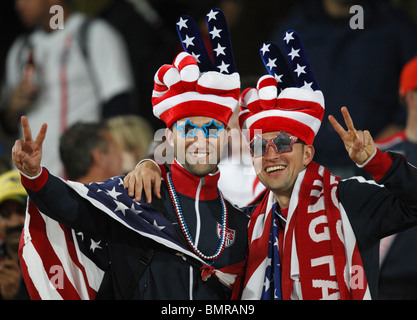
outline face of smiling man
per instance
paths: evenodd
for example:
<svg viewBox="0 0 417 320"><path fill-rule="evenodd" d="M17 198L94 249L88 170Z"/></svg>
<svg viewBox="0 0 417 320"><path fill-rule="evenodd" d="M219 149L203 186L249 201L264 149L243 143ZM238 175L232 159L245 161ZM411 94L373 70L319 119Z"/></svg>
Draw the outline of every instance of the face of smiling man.
<svg viewBox="0 0 417 320"><path fill-rule="evenodd" d="M292 150L288 152L278 153L272 146L268 146L264 155L257 157L253 157L253 164L259 180L269 189L273 192L279 203L281 208L286 208L289 204L289 200L296 180L299 173L312 161L314 154L314 150L313 146L298 142L292 143ZM276 137L279 132L269 132L261 135L264 139L272 139Z"/></svg>
<svg viewBox="0 0 417 320"><path fill-rule="evenodd" d="M178 120L171 130L167 129L166 134L168 142L174 147L174 155L178 162L190 173L199 176L204 176L215 171L220 160L224 145L227 141L227 130L223 123L217 120L211 118L200 116L194 116ZM209 138L205 134L205 129L208 130Z"/></svg>

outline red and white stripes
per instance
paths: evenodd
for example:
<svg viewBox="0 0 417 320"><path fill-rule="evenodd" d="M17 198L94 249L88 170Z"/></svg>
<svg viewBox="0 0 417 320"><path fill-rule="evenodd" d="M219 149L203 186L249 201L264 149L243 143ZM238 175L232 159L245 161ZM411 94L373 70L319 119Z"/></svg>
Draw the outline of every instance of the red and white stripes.
<svg viewBox="0 0 417 320"><path fill-rule="evenodd" d="M154 114L166 123L168 128L177 120L185 117L194 116L207 116L218 120L226 124L231 116L238 103L238 99L240 91L240 78L238 73L234 73L230 75L212 71L201 73L194 57L186 52L181 52L175 59L172 65L165 65L160 68L155 75L152 99Z"/></svg>
<svg viewBox="0 0 417 320"><path fill-rule="evenodd" d="M97 268L95 264L79 250L74 231L62 225L41 213L31 201L28 205L25 226L20 245L21 267L25 282L32 300L93 300L98 292L104 273L101 269Z"/></svg>
<svg viewBox="0 0 417 320"><path fill-rule="evenodd" d="M240 128L248 130L248 139L251 140L254 134L254 130L262 130L262 132L267 132L283 130L297 137L308 144L312 144L321 124L325 109L324 102L324 96L320 90L312 90L294 87L290 87L283 90L278 94L277 82L275 78L269 75L260 78L256 88L248 88L242 93L240 101L241 107L241 111L239 115Z"/></svg>

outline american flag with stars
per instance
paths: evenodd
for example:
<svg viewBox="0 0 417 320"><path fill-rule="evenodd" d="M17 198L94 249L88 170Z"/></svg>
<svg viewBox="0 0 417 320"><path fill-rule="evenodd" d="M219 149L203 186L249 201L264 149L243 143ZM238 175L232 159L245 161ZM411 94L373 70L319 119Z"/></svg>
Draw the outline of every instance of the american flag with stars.
<svg viewBox="0 0 417 320"><path fill-rule="evenodd" d="M35 205L32 201L29 201L26 216L26 222L22 236L20 252L22 270L27 287L32 299L61 300L90 300L95 299L106 270L109 264L109 259L106 243L99 239L93 239L86 234L69 228L44 215ZM149 204L135 201L129 197L123 183L123 177L119 176L100 183L93 183L86 185L77 182L63 181L83 198L119 223L143 236L191 257L204 264L197 256L179 243L177 234L169 221Z"/></svg>
<svg viewBox="0 0 417 320"><path fill-rule="evenodd" d="M261 300L282 300L281 277L281 266L279 254L278 231L282 224L285 223L285 219L279 214L279 209L277 212L277 204L274 204L272 211L276 215L272 221L269 244L268 251L267 261L265 273L264 283L262 291ZM279 224L277 224L277 219L282 222Z"/></svg>

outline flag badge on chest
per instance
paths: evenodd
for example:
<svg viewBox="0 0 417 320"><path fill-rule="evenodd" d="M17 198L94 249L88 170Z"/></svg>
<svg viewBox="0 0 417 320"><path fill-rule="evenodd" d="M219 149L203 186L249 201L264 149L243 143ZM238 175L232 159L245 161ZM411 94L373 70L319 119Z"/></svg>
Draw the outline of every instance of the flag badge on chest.
<svg viewBox="0 0 417 320"><path fill-rule="evenodd" d="M226 248L231 246L234 244L235 238L235 230L227 228L226 229L226 241L225 246ZM217 235L220 240L221 234L221 224L217 223Z"/></svg>

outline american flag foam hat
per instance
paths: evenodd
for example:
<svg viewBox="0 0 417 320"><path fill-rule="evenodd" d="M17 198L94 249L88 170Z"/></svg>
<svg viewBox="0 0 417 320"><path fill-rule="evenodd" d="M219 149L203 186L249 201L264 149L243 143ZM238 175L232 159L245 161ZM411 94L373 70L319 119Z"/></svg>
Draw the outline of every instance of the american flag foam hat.
<svg viewBox="0 0 417 320"><path fill-rule="evenodd" d="M316 81L310 66L303 46L300 37L295 31L290 30L284 33L283 44L287 59L285 59L276 45L271 42L263 43L260 50L261 57L269 73L258 80L257 88L249 88L243 91L240 100L241 110L239 114L239 122L242 130L246 129L248 142L252 140L256 132L269 132L282 130L299 138L307 144L312 144L321 124L325 110L324 97Z"/></svg>
<svg viewBox="0 0 417 320"><path fill-rule="evenodd" d="M236 70L228 28L225 17L220 9L212 9L206 17L213 54L213 62L207 51L202 37L194 20L186 15L180 16L176 25L179 36L185 51L177 55L172 65L163 65L156 73L154 79L154 88L152 98L153 109L154 115L166 123L167 127L171 127L179 119L192 116L207 116L218 120L227 125L230 118L238 104L240 89L240 77Z"/></svg>

